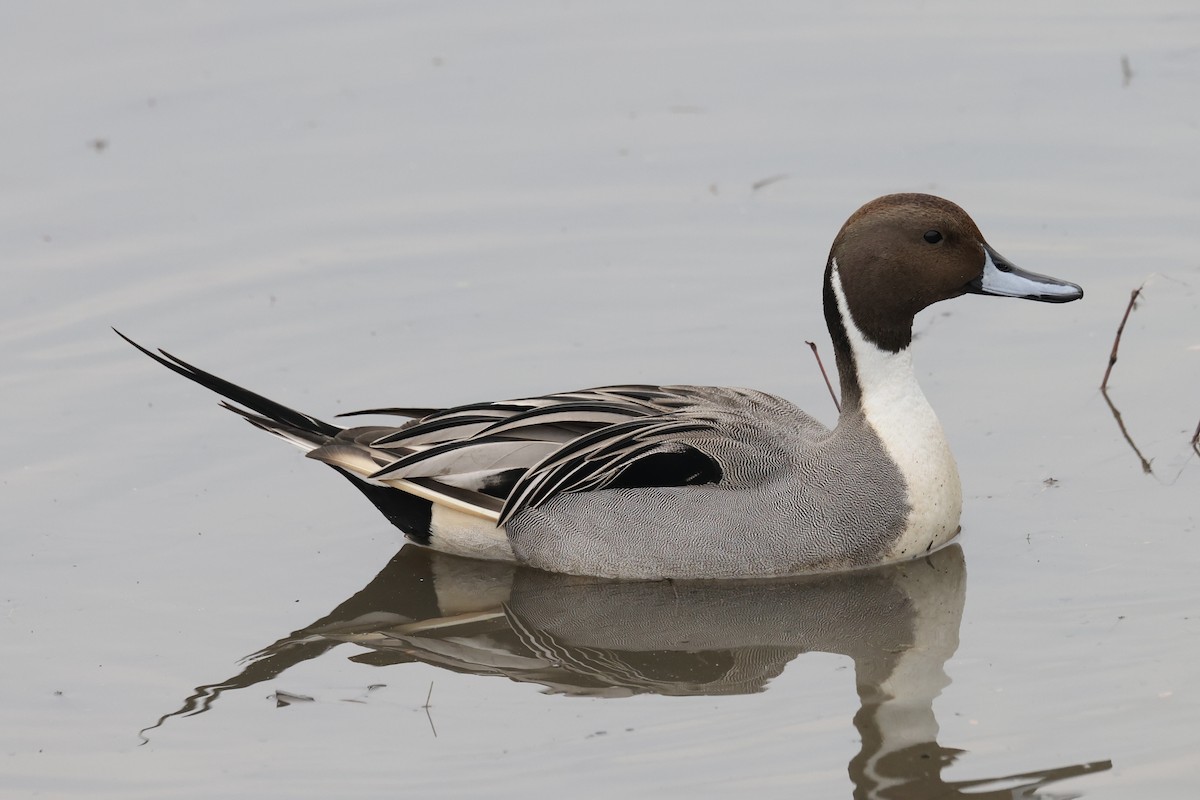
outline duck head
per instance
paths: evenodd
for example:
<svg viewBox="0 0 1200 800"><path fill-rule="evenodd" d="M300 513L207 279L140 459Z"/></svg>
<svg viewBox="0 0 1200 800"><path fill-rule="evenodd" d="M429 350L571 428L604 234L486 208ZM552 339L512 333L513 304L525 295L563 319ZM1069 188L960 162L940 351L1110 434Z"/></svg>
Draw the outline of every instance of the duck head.
<svg viewBox="0 0 1200 800"><path fill-rule="evenodd" d="M972 219L958 205L936 196L912 193L887 195L865 204L848 219L833 243L827 265L825 281L825 314L836 343L843 335L841 324L853 324L868 341L885 351L898 352L911 344L913 319L918 312L933 303L970 293L1021 298L1047 302L1068 302L1084 296L1079 285L1021 270L989 245ZM851 319L842 321L831 284L839 281Z"/></svg>

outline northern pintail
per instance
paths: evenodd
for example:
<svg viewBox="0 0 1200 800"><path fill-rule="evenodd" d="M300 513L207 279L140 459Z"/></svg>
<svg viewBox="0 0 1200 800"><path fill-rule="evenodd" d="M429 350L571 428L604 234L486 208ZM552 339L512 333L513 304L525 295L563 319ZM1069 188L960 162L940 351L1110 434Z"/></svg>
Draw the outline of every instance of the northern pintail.
<svg viewBox="0 0 1200 800"><path fill-rule="evenodd" d="M958 470L937 418L915 379L911 350L913 317L929 304L971 293L1065 303L1084 296L1078 285L1021 270L990 247L969 215L948 200L924 194L893 194L876 199L853 213L834 240L824 274L823 301L840 379L842 402L837 424L831 430L783 398L748 389L699 386L611 386L445 409L395 408L353 412L397 415L410 420L399 426L339 427L281 405L160 351L158 355L120 335L152 359L238 404L222 403L255 425L291 442L342 473L396 526L416 543L465 556L516 561L554 572L637 579L761 577L865 567L919 556L948 542L958 531L962 500Z"/></svg>

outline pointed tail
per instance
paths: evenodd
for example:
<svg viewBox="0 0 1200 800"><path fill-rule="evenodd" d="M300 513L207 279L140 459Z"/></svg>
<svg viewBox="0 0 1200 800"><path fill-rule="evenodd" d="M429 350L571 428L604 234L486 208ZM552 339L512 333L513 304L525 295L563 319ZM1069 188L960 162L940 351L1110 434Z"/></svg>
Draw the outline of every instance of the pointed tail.
<svg viewBox="0 0 1200 800"><path fill-rule="evenodd" d="M306 450L311 450L327 443L343 429L280 404L200 369L160 349L156 354L114 328L114 332L131 345L165 367L220 395L230 402L221 403L224 407L239 414L256 426L290 441Z"/></svg>

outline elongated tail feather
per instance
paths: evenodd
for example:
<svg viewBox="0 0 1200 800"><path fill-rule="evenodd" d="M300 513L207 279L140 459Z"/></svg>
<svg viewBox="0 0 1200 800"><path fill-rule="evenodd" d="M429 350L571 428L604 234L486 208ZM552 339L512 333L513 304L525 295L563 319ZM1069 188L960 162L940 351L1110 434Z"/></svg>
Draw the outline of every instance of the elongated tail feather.
<svg viewBox="0 0 1200 800"><path fill-rule="evenodd" d="M284 424L299 431L305 431L325 437L333 437L343 429L289 408L198 368L160 349L161 355L148 350L113 327L114 332L131 345L160 364L234 402L262 415L270 420Z"/></svg>

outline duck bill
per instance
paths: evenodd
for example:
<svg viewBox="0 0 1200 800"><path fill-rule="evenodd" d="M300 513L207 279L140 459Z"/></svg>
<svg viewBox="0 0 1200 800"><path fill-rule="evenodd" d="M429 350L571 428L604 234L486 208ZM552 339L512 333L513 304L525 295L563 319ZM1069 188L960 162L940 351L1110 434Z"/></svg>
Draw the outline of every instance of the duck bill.
<svg viewBox="0 0 1200 800"><path fill-rule="evenodd" d="M1044 302L1061 303L1073 301L1083 297L1083 289L1078 285L1020 269L984 243L985 263L981 276L967 284L966 290L971 293L1028 299Z"/></svg>

